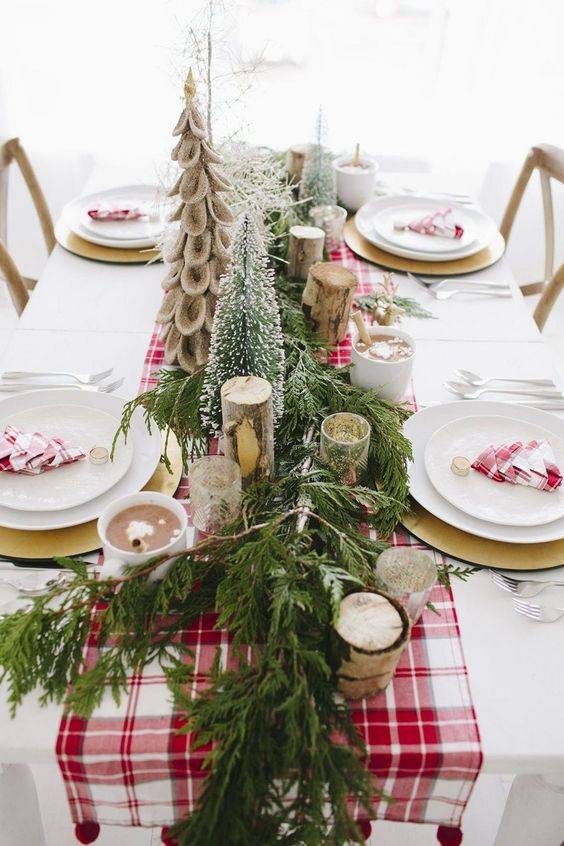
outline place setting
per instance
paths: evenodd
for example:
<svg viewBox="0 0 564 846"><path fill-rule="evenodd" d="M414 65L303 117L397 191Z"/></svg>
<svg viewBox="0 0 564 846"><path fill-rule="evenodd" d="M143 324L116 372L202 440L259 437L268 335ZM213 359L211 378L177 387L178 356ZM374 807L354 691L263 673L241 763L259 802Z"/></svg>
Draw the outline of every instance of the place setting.
<svg viewBox="0 0 564 846"><path fill-rule="evenodd" d="M164 439L157 427L148 430L140 408L133 413L127 437L119 431L126 401L111 393L112 383L105 390L98 380L112 371L94 375L76 374L82 381L63 385L54 383L49 386L12 381L31 375L27 372L3 373L5 385L18 385L20 390L0 400L0 557L29 561L46 561L54 557L87 553L101 547L95 521L111 502L144 489L174 493L180 479L181 463L177 442L172 434L167 440L167 453L170 463L170 469L160 462ZM60 379L70 374L58 373L53 378Z"/></svg>
<svg viewBox="0 0 564 846"><path fill-rule="evenodd" d="M370 196L347 222L344 231L345 242L357 255L382 266L399 271L435 276L461 275L489 267L501 257L505 247L504 240L492 218L476 206L458 202L452 198L438 196L400 195L391 194L383 196ZM444 290L438 299L447 298ZM439 289L429 288L431 294Z"/></svg>
<svg viewBox="0 0 564 846"><path fill-rule="evenodd" d="M403 523L415 536L443 552L466 562L502 569L530 570L561 566L564 554L564 495L560 468L564 466L564 420L539 408L496 401L469 400L431 406L418 411L405 423L404 430L413 445L413 461L410 465L410 494L415 504Z"/></svg>
<svg viewBox="0 0 564 846"><path fill-rule="evenodd" d="M62 246L78 255L94 260L121 263L145 263L160 257L157 245L166 225L167 215L170 211L170 203L166 202L157 185L135 185L119 186L94 193L82 195L72 200L63 208L61 216L55 227L55 235Z"/></svg>

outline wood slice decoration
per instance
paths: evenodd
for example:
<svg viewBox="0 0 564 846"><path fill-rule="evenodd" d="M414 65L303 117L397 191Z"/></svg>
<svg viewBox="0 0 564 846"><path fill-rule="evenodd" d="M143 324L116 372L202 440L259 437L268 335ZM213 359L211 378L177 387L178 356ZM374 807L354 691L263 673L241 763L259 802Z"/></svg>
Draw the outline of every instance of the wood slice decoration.
<svg viewBox="0 0 564 846"><path fill-rule="evenodd" d="M272 393L271 385L267 380L254 376L237 376L226 381L221 388L221 397L223 428L225 438L225 454L238 463L241 469L242 483L244 489L252 482L271 477L274 466L274 447Z"/></svg>
<svg viewBox="0 0 564 846"><path fill-rule="evenodd" d="M287 257L288 261L288 277L306 280L311 266L323 260L323 252L325 241L325 232L317 227L296 225L290 228Z"/></svg>
<svg viewBox="0 0 564 846"><path fill-rule="evenodd" d="M322 262L314 265L310 268L302 297L302 307L307 316L311 318L315 324L319 336L331 345L337 344L344 339L346 335L352 302L357 282L356 276L349 270L333 262Z"/></svg>
<svg viewBox="0 0 564 846"><path fill-rule="evenodd" d="M400 658L409 640L411 626L407 613L400 602L383 593L362 591L350 594L341 601L339 616L334 627L340 639L348 648L348 658L343 659L337 671L339 689L347 699L356 699L374 695L384 690L393 676Z"/></svg>
<svg viewBox="0 0 564 846"><path fill-rule="evenodd" d="M296 184L300 181L302 174L305 158L307 152L308 146L307 144L296 144L289 148L286 155L286 169L291 183Z"/></svg>

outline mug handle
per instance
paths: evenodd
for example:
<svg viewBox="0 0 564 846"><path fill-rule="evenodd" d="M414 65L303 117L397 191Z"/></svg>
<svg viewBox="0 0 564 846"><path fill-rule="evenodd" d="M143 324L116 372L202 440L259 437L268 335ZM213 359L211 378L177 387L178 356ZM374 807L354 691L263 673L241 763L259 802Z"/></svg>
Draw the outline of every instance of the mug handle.
<svg viewBox="0 0 564 846"><path fill-rule="evenodd" d="M121 560L117 558L109 558L111 559L105 560L100 571L100 575L102 579L107 578L118 578L123 575L124 569L127 565Z"/></svg>

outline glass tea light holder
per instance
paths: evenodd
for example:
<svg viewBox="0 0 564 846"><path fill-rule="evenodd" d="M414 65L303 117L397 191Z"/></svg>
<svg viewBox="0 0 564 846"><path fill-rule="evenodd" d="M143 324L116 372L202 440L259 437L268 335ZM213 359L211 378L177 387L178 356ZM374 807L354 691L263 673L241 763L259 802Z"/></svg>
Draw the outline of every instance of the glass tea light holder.
<svg viewBox="0 0 564 846"><path fill-rule="evenodd" d="M324 462L334 469L342 483L350 485L356 484L367 463L371 426L363 416L346 412L341 412L330 415L323 420L321 427L320 456Z"/></svg>
<svg viewBox="0 0 564 846"><path fill-rule="evenodd" d="M346 209L336 205L319 205L311 208L309 212L309 217L312 225L321 229L325 232L325 245L328 252L335 250L343 240L343 233L347 215Z"/></svg>
<svg viewBox="0 0 564 846"><path fill-rule="evenodd" d="M432 589L436 583L438 575L436 566L431 556L426 552L406 547L390 547L379 555L376 566L376 573L386 591L394 598L401 602L413 623L417 622L429 600Z"/></svg>
<svg viewBox="0 0 564 846"><path fill-rule="evenodd" d="M241 473L239 465L229 458L219 455L201 457L193 461L188 470L188 477L193 525L201 531L210 534L216 534L240 514L242 498Z"/></svg>

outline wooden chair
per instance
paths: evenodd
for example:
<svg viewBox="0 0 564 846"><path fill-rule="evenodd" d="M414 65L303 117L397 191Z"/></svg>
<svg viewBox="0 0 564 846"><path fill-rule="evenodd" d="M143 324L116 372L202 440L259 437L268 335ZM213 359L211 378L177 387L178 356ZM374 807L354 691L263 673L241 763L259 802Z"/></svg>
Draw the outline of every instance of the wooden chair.
<svg viewBox="0 0 564 846"><path fill-rule="evenodd" d="M564 264L554 273L554 217L551 187L551 178L564 184L564 150L548 144L540 144L531 148L520 173L508 203L500 228L501 233L507 243L517 211L530 178L534 170L539 170L542 194L545 228L545 269L543 281L522 286L521 290L524 296L541 292L541 298L535 309L534 318L541 331L564 284Z"/></svg>
<svg viewBox="0 0 564 846"><path fill-rule="evenodd" d="M30 162L18 139L13 138L4 142L0 147L0 272L5 278L10 294L18 315L22 312L29 299L29 290L33 288L36 281L21 275L7 248L7 210L8 188L8 170L10 163L16 162L29 191L38 216L48 253L52 251L56 243L52 219L44 196Z"/></svg>

